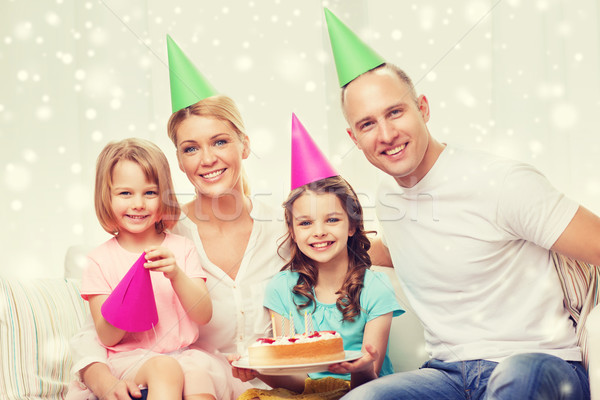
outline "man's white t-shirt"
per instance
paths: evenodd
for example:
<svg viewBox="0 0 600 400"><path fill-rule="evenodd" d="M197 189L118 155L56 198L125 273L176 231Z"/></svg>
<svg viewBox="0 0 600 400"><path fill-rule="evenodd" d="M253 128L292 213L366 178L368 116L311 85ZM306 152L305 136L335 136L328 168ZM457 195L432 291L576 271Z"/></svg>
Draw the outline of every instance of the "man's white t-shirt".
<svg viewBox="0 0 600 400"><path fill-rule="evenodd" d="M483 359L498 361L513 354L528 352L541 352L576 361L581 360L581 350L576 344L575 329L564 306L562 289L548 249L552 246L572 219L578 208L577 204L553 188L546 178L532 166L484 153L447 146L427 175L412 188L401 188L392 177L387 177L378 190L377 213L381 225L384 242L390 251L396 272L412 308L425 327L426 348L431 357L445 361Z"/></svg>

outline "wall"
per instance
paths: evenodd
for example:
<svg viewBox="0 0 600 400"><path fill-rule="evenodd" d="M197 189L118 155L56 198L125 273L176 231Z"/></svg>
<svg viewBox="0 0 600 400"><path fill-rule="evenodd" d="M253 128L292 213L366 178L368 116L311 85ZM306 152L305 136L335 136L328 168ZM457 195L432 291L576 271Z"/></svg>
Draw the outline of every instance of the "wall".
<svg viewBox="0 0 600 400"><path fill-rule="evenodd" d="M200 2L188 0L74 1L3 0L0 5L0 219L4 226L0 233L0 247L7 265L19 265L18 270L0 269L2 274L17 276L60 276L65 252L72 244L99 243L107 237L96 222L92 198L94 159L108 141L136 135L156 141L171 159L178 196L185 201L192 195L187 179L178 171L173 149L164 132L170 108L165 37L168 32L219 90L235 99L242 110L253 150L246 165L254 194L274 205L279 205L289 186L289 141L291 112L295 112L331 160L361 195L370 227L377 227L372 211L373 189L382 175L365 161L346 134L322 7L327 6L384 57L404 68L414 78L418 91L427 95L431 108L430 131L442 141L482 149L530 162L544 172L558 188L600 214L600 138L598 134L600 103L598 1L584 0L572 3L556 0L437 1L355 0L286 2L281 0Z"/></svg>

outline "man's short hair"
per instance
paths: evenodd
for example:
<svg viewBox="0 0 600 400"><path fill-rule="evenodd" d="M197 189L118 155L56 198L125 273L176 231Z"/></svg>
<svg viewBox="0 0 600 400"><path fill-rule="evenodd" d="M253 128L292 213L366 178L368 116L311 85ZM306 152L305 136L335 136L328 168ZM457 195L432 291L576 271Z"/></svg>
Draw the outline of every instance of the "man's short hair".
<svg viewBox="0 0 600 400"><path fill-rule="evenodd" d="M387 70L391 72L400 78L409 88L411 97L412 97L416 104L418 100L414 85L411 79L406 72L397 66L393 64L389 63L384 63L370 70L365 72L359 76L381 70ZM342 87L341 94L341 102L343 114L346 118L346 114L344 104L345 93L347 88L354 80L352 80Z"/></svg>

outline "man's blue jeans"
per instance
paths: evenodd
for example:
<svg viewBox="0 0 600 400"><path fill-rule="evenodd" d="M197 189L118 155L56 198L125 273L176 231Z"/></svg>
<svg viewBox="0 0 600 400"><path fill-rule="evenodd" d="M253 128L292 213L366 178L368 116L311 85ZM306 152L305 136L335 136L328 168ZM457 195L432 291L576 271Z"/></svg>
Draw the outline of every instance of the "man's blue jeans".
<svg viewBox="0 0 600 400"><path fill-rule="evenodd" d="M481 360L448 363L437 360L429 360L419 370L388 375L365 384L349 392L342 400L400 400L404 399L427 400L542 400L590 400L590 393L588 375L580 362L568 362L551 355L539 353L528 353L511 356L499 363Z"/></svg>

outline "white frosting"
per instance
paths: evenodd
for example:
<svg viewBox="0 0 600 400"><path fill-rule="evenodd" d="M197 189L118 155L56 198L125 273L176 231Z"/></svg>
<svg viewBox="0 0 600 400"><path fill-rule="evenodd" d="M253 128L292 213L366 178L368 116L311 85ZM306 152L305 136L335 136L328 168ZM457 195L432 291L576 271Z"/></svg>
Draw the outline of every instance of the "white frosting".
<svg viewBox="0 0 600 400"><path fill-rule="evenodd" d="M320 332L312 332L311 335L301 334L297 334L291 337L287 336L280 337L274 338L267 338L259 339L251 345L253 347L258 346L281 345L291 345L297 343L305 343L336 338L341 338L341 335L337 332L331 333L331 331L324 331ZM318 333L318 337L314 334Z"/></svg>

